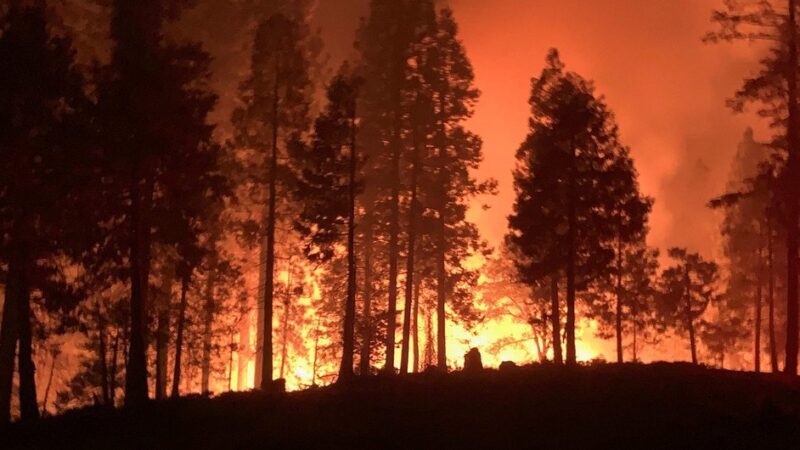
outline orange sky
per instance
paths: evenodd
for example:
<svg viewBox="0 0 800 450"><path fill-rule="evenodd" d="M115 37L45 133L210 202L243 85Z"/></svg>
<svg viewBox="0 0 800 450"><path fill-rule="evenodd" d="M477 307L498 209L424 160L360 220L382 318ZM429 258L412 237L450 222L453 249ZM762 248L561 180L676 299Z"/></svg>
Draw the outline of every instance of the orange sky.
<svg viewBox="0 0 800 450"><path fill-rule="evenodd" d="M484 138L485 161L480 174L500 180L500 196L488 200L492 210L472 213L490 243L498 244L506 231L506 219L513 201L512 173L515 151L527 132L528 104L531 77L540 72L547 49L557 47L569 68L594 81L618 119L624 140L632 149L644 192L656 198L649 243L663 248L676 245L685 246L710 254L716 251L719 233L714 214L705 208L706 201L723 191L733 153L747 125L761 126L754 118L733 115L725 106L725 101L756 66L758 55L756 49L745 44L727 45L706 45L701 42L702 35L711 28L709 21L711 10L723 2L719 0L449 0L461 28L461 35L475 69L477 85L483 93L470 127ZM366 13L367 0L319 0L317 15L334 62L348 55L358 17Z"/></svg>

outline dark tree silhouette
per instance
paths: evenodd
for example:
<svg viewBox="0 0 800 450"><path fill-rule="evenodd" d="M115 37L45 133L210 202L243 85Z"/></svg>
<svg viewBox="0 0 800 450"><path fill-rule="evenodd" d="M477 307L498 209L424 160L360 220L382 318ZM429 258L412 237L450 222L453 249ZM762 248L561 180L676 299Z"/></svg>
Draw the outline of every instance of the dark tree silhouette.
<svg viewBox="0 0 800 450"><path fill-rule="evenodd" d="M271 386L273 374L273 346L272 341L275 251L275 231L277 220L277 200L280 174L285 171L280 157L284 153L279 147L281 141L308 128L309 63L304 45L303 28L295 21L281 14L276 14L260 23L255 33L250 76L240 87L240 101L244 104L234 112L233 121L236 131L236 141L239 146L251 149L263 156L260 180L266 187L266 205L264 216L260 263L262 267L259 284L259 310L263 309L263 322L260 326L259 352L261 364L257 365L256 384L265 389Z"/></svg>
<svg viewBox="0 0 800 450"><path fill-rule="evenodd" d="M719 278L719 271L716 263L704 260L699 254L689 253L686 249L672 248L669 252L669 257L676 263L662 272L660 283L660 293L657 297L657 312L661 325L673 327L688 336L691 354L691 360L693 364L698 364L697 342L698 338L698 327L703 327L703 323L699 321L710 304L720 298L717 293Z"/></svg>
<svg viewBox="0 0 800 450"><path fill-rule="evenodd" d="M780 206L781 225L785 232L787 296L786 355L785 373L797 375L798 366L798 351L800 344L800 300L798 288L798 249L800 245L800 185L797 181L800 177L800 112L798 102L798 47L797 0L766 0L757 2L726 2L725 7L715 12L712 19L720 27L706 36L708 42L729 41L743 39L769 42L771 46L767 56L761 60L761 71L753 77L745 80L742 87L729 102L734 111L741 112L749 102L759 105L759 115L770 119L772 128L781 130L774 140L774 147L779 150L776 156L779 178L775 186Z"/></svg>
<svg viewBox="0 0 800 450"><path fill-rule="evenodd" d="M649 203L638 194L633 167L627 149L619 143L617 128L612 115L601 98L595 98L593 85L575 73L566 72L556 50L551 50L547 58L547 64L540 77L532 79L530 134L517 152L518 166L514 174L517 198L509 221L510 233L507 239L519 259L517 265L521 276L526 282L534 283L548 277L558 280L562 275L566 278L567 297L566 342L566 360L568 364L575 364L575 308L576 290L586 288L592 278L607 274L620 243L641 234Z"/></svg>
<svg viewBox="0 0 800 450"><path fill-rule="evenodd" d="M39 417L32 354L34 318L31 311L32 292L37 291L52 305L65 309L72 303L71 297L54 291L52 262L58 255L75 254L68 240L67 228L86 226L86 221L69 222L73 218L82 218L71 195L79 195L79 188L92 174L87 164L92 160L86 150L90 144L84 137L91 135L84 118L88 106L83 91L83 79L75 68L70 40L50 35L43 5L12 2L0 22L0 59L4 62L0 75L0 226L0 265L6 266L5 297L0 335L0 423L9 420L15 353L18 357L20 410L23 421Z"/></svg>
<svg viewBox="0 0 800 450"><path fill-rule="evenodd" d="M306 248L306 255L313 260L327 261L333 257L336 245L342 243L342 235L346 233L347 271L347 287L342 338L343 349L339 377L340 381L348 381L353 375L353 356L355 349L356 279L356 197L361 190L360 171L361 161L357 149L357 103L359 80L347 74L348 69L344 67L329 85L327 96L328 104L322 115L316 120L312 142L308 147L297 141L291 153L299 174L296 196L303 205L296 227L310 240Z"/></svg>

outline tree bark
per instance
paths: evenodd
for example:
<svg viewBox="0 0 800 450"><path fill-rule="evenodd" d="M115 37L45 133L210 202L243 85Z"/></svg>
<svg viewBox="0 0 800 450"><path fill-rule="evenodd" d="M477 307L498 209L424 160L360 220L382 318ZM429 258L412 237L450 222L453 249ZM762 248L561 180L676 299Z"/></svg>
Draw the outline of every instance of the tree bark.
<svg viewBox="0 0 800 450"><path fill-rule="evenodd" d="M159 295L157 323L156 336L156 399L166 399L167 385L168 360L170 313L171 291L173 282L171 270L166 268L162 274L162 284Z"/></svg>
<svg viewBox="0 0 800 450"><path fill-rule="evenodd" d="M288 334L290 317L291 295L291 278L292 268L290 263L287 274L287 282L283 305L283 322L281 328L281 361L279 373L279 378L284 379L285 370L288 353Z"/></svg>
<svg viewBox="0 0 800 450"><path fill-rule="evenodd" d="M130 278L131 290L130 313L130 338L128 354L128 367L126 373L126 387L125 403L130 406L144 403L148 398L146 344L149 270L150 266L150 242L149 209L152 202L153 186L151 179L145 180L142 187L139 178L135 172L131 187L131 207L129 220L131 229L130 256Z"/></svg>
<svg viewBox="0 0 800 450"><path fill-rule="evenodd" d="M407 248L407 254L405 294L404 316L403 323L400 374L408 374L409 353L410 349L411 317L413 298L414 282L416 239L416 226L418 210L417 187L420 167L420 151L418 138L415 130L414 132L414 145L412 158L411 177L411 183L410 188L411 194L410 205L408 213Z"/></svg>
<svg viewBox="0 0 800 450"><path fill-rule="evenodd" d="M576 158L574 145L570 150L570 166L568 172L568 223L567 242L568 252L566 272L567 290L566 347L566 364L571 365L576 364L575 320L576 272L576 198L575 162Z"/></svg>
<svg viewBox="0 0 800 450"><path fill-rule="evenodd" d="M30 287L27 278L24 274L19 284L18 307L20 321L18 362L19 368L19 384L20 412L22 421L31 421L39 418L39 411L36 392L35 367L33 360L32 341L32 314L30 306Z"/></svg>
<svg viewBox="0 0 800 450"><path fill-rule="evenodd" d="M561 341L561 325L559 291L559 281L557 276L553 275L551 278L551 311L550 315L551 321L553 348L553 359L554 363L559 365L563 364L563 359Z"/></svg>
<svg viewBox="0 0 800 450"><path fill-rule="evenodd" d="M107 356L107 349L106 326L103 313L102 313L99 300L95 299L95 309L98 326L98 356L100 364L101 388L101 394L103 405L106 406L110 404L109 374Z"/></svg>
<svg viewBox="0 0 800 450"><path fill-rule="evenodd" d="M109 368L109 378L108 382L109 388L109 401L108 406L114 407L115 405L117 381L118 354L120 341L120 331L117 329L114 339L111 362Z"/></svg>
<svg viewBox="0 0 800 450"><path fill-rule="evenodd" d="M5 287L2 322L0 326L0 424L10 422L10 411L13 377L19 332L19 318L18 283L20 268L19 260L13 254L9 262L7 283Z"/></svg>
<svg viewBox="0 0 800 450"><path fill-rule="evenodd" d="M775 319L775 283L774 260L774 241L772 224L771 219L768 219L767 253L768 291L768 324L769 344L771 371L774 373L779 373L777 349Z"/></svg>
<svg viewBox="0 0 800 450"><path fill-rule="evenodd" d="M371 348L373 335L372 314L371 308L372 282L373 231L372 216L372 204L367 202L367 210L364 219L364 261L363 298L364 303L363 308L362 339L360 355L359 370L360 376L369 375L371 371Z"/></svg>
<svg viewBox="0 0 800 450"><path fill-rule="evenodd" d="M617 362L621 365L624 361L623 346L623 333L622 326L623 320L622 315L623 311L622 302L622 285L623 255L622 257L623 248L621 236L617 235L617 242L616 290L615 288L616 299L615 323L616 339Z"/></svg>
<svg viewBox="0 0 800 450"><path fill-rule="evenodd" d="M204 315L203 322L203 340L201 370L201 390L202 394L206 395L210 393L211 357L213 331L212 327L214 319L215 307L216 269L216 259L213 253L216 250L212 249L212 254L209 259L205 293L205 301L203 311Z"/></svg>
<svg viewBox="0 0 800 450"><path fill-rule="evenodd" d="M784 372L791 375L798 375L798 346L800 339L800 330L798 326L798 248L799 193L800 161L800 126L798 114L798 92L797 79L798 53L796 11L796 0L788 0L789 12L788 26L789 30L789 60L787 65L788 105L789 114L787 131L788 149L788 160L787 169L790 188L786 200L788 204L787 213L787 324L786 359Z"/></svg>
<svg viewBox="0 0 800 450"><path fill-rule="evenodd" d="M419 301L421 282L420 277L416 277L414 284L413 305L413 326L412 330L413 350L413 373L419 373L419 368L420 349L419 342Z"/></svg>
<svg viewBox="0 0 800 450"><path fill-rule="evenodd" d="M437 269L437 303L436 307L437 317L437 364L440 369L446 371L447 367L446 336L446 308L447 284L446 261L446 224L444 216L444 207L442 206L439 211L440 215L438 223Z"/></svg>
<svg viewBox="0 0 800 450"><path fill-rule="evenodd" d="M279 88L278 71L279 63L276 59L275 80L273 93L272 128L272 137L271 154L269 159L268 200L265 267L264 300L263 342L260 386L262 390L269 390L272 384L273 370L273 306L274 284L275 246L277 183L278 156L279 112Z"/></svg>
<svg viewBox="0 0 800 450"><path fill-rule="evenodd" d="M691 282L688 270L690 270L686 266L684 275L685 285L685 317L687 330L689 335L691 356L692 364L697 365L698 361L697 355L695 329L691 309Z"/></svg>
<svg viewBox="0 0 800 450"><path fill-rule="evenodd" d="M190 271L188 270L182 275L180 300L176 328L176 338L173 375L171 397L176 398L179 396L179 391L181 375L181 364L185 324L185 319L187 304L187 296L190 280Z"/></svg>
<svg viewBox="0 0 800 450"><path fill-rule="evenodd" d="M400 187L400 114L396 112L393 139L391 183L392 188L391 199L390 231L389 242L389 275L388 298L388 319L386 337L386 360L384 370L390 374L394 374L395 335L397 316L397 308L399 252Z"/></svg>
<svg viewBox="0 0 800 450"><path fill-rule="evenodd" d="M754 309L754 371L759 374L761 370L761 340L762 318L763 277L763 253L761 243L759 243L759 248L757 252L757 257L758 263L756 277L756 291Z"/></svg>
<svg viewBox="0 0 800 450"><path fill-rule="evenodd" d="M358 159L357 146L356 107L355 102L352 106L351 125L348 192L347 256L348 268L347 293L345 311L343 337L343 352L339 375L339 379L346 381L353 376L353 357L355 350L355 334L357 279L356 242L355 238L356 226L355 219L356 209L356 183ZM368 246L373 244L370 242L365 242ZM367 369L369 364L367 359Z"/></svg>

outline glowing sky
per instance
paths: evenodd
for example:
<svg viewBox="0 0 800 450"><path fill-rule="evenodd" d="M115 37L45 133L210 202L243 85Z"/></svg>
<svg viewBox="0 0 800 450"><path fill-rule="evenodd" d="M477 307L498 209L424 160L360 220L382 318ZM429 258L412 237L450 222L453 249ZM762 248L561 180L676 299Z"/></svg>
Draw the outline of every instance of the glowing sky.
<svg viewBox="0 0 800 450"><path fill-rule="evenodd" d="M476 71L476 83L483 93L470 128L483 137L485 161L479 175L500 180L500 195L487 201L493 207L489 212L473 212L486 238L496 245L504 234L514 195L511 174L514 164L514 153L527 131L530 78L540 72L547 49L558 48L568 68L594 80L618 119L624 142L630 146L639 171L643 191L657 200L651 222L650 244L661 247L681 245L710 254L717 249L718 222L704 204L724 189L731 158L746 127L753 124L758 131L760 123L751 117L735 116L725 106L725 101L738 87L743 77L754 71L759 52L746 44L706 45L700 39L711 27L709 20L712 9L720 6L723 0L450 0L461 28L461 36ZM367 10L367 0L320 0L316 14L334 62L350 55L353 29Z"/></svg>

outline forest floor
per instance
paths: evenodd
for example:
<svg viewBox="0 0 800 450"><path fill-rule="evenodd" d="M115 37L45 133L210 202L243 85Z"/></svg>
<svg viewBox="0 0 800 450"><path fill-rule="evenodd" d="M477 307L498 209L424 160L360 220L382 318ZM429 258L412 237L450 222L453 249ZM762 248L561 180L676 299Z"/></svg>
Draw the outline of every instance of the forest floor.
<svg viewBox="0 0 800 450"><path fill-rule="evenodd" d="M183 448L201 449L292 448L304 449L381 448L528 448L559 449L588 448L707 449L800 448L800 378L714 370L679 364L660 363L649 365L623 365L601 364L571 368L538 365L446 374L431 372L401 377L380 376L358 379L349 386L334 386L284 394L231 393L212 398L193 397L150 403L140 408L114 410L91 408L77 410L30 425L15 424L0 434L0 448L152 449Z"/></svg>

